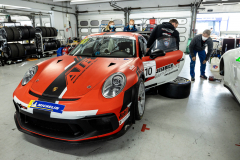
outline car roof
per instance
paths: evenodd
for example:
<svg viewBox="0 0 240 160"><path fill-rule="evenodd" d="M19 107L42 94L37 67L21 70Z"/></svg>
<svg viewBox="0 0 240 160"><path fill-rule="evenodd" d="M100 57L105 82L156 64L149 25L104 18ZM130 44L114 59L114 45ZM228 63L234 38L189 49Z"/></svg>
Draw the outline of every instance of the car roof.
<svg viewBox="0 0 240 160"><path fill-rule="evenodd" d="M89 35L90 36L95 36L110 35L121 36L134 37L139 35L141 34L130 32L100 32L102 33L98 33Z"/></svg>

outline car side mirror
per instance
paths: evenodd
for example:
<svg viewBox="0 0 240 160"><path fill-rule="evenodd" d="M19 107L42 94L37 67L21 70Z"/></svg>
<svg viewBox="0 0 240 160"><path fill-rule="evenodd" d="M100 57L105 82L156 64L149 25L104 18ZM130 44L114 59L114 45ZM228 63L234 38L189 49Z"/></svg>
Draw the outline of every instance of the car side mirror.
<svg viewBox="0 0 240 160"><path fill-rule="evenodd" d="M151 59L154 59L160 56L165 56L165 52L162 50L157 50L153 51L152 49L150 56Z"/></svg>

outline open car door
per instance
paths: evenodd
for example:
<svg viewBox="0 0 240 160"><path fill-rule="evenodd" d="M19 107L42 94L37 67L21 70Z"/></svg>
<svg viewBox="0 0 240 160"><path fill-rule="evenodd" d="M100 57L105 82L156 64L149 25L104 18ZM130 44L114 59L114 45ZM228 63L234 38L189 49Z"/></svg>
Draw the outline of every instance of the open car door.
<svg viewBox="0 0 240 160"><path fill-rule="evenodd" d="M162 37L158 39L157 39L153 45L151 47L148 52L142 59L144 67L144 72L146 80L145 81L145 87L148 88L154 87L171 81L177 78L183 67L185 60L185 56L183 52L179 50L177 50L176 41L174 37Z"/></svg>

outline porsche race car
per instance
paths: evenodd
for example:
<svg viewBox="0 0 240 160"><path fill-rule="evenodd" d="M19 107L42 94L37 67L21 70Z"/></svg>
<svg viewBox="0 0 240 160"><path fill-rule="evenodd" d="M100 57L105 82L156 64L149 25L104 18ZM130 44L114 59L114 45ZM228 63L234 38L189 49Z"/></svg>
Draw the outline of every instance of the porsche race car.
<svg viewBox="0 0 240 160"><path fill-rule="evenodd" d="M240 104L240 49L232 49L234 50L230 50L223 54L220 61L220 75L224 76L224 85L235 97Z"/></svg>
<svg viewBox="0 0 240 160"><path fill-rule="evenodd" d="M176 79L183 67L185 54L181 51L177 50L175 37L162 37L156 40L148 52L146 52L146 46L147 42L143 36L136 33L117 32L111 33L92 34L87 37L67 55L50 59L40 63L30 68L25 75L13 94L13 100L16 110L14 117L16 125L21 132L39 137L67 142L75 143L100 139L109 139L117 137L125 133L134 121L142 119L145 109L145 89L160 86Z"/></svg>

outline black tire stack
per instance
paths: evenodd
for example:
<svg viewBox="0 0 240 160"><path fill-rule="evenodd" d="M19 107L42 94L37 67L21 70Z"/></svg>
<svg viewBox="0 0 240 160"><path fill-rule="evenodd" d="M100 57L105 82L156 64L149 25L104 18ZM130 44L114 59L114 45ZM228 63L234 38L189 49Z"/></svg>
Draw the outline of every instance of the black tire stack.
<svg viewBox="0 0 240 160"><path fill-rule="evenodd" d="M33 27L29 26L17 26L15 27L4 27L0 29L0 35L9 42L17 41L30 40L35 38L35 30ZM4 53L4 57L9 60L21 59L26 58L26 55L36 54L36 47L32 44L23 45L19 43L8 43L3 46ZM27 52L27 48L29 47L26 48L27 45L31 46L31 52ZM35 52L34 50L35 48Z"/></svg>
<svg viewBox="0 0 240 160"><path fill-rule="evenodd" d="M8 60L12 60L21 59L26 57L25 53L25 49L23 45L19 43L9 43L4 49L4 57L8 59Z"/></svg>
<svg viewBox="0 0 240 160"><path fill-rule="evenodd" d="M40 26L42 27L36 27L36 32L41 34L43 38L44 37L56 37L57 36L57 32L56 28L52 27L46 27Z"/></svg>
<svg viewBox="0 0 240 160"><path fill-rule="evenodd" d="M45 41L44 44L44 51L58 50L56 49L60 48L61 44L60 45L60 41L56 40L53 40L49 41Z"/></svg>

